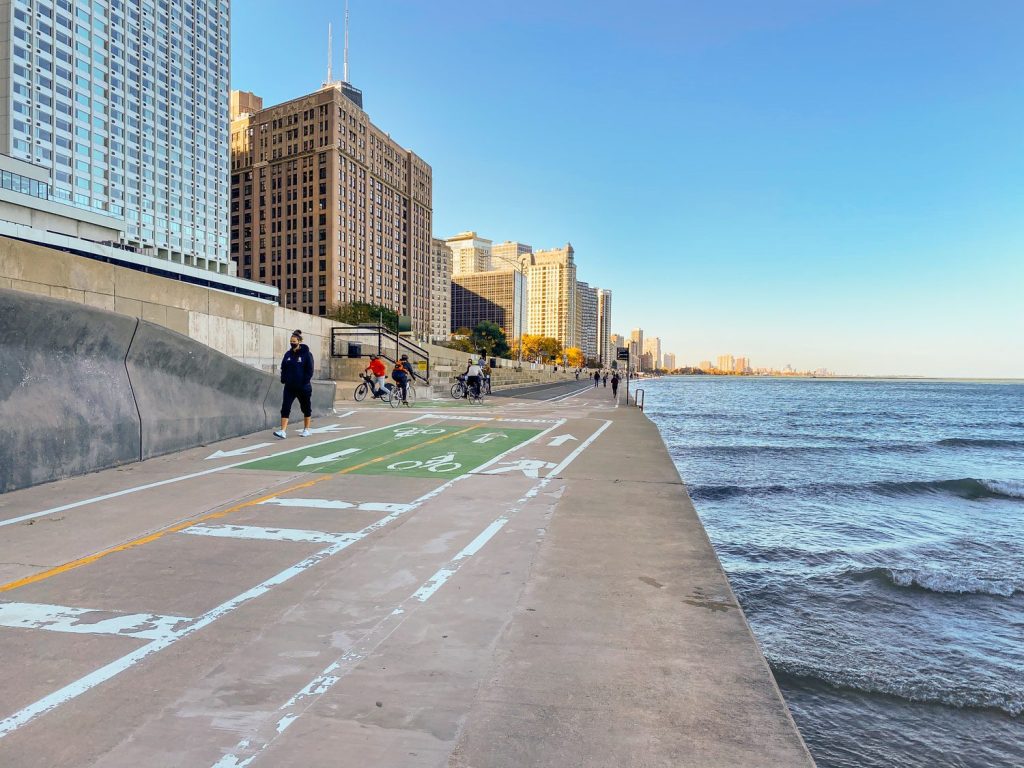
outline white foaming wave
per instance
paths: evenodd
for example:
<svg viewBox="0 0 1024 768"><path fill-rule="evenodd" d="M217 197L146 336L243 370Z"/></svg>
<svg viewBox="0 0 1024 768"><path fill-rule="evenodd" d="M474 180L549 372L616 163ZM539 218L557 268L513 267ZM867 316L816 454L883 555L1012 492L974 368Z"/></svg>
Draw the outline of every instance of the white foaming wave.
<svg viewBox="0 0 1024 768"><path fill-rule="evenodd" d="M985 487L998 494L1013 498L1024 499L1024 481L1008 481L982 480L981 482Z"/></svg>
<svg viewBox="0 0 1024 768"><path fill-rule="evenodd" d="M1019 592L1024 592L1024 582L1007 579L990 579L974 575L928 569L911 568L885 569L885 573L891 582L900 587L916 587L937 593L960 594L982 594L1003 597L1010 597Z"/></svg>

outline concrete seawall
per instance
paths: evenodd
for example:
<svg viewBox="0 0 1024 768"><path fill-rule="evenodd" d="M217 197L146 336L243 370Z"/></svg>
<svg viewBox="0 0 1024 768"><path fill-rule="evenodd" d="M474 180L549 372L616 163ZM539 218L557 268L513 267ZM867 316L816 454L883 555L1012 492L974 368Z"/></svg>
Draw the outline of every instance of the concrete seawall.
<svg viewBox="0 0 1024 768"><path fill-rule="evenodd" d="M132 462L273 426L279 419L280 387L275 376L253 369L184 336L150 322L66 301L0 288L0 424L0 492ZM314 382L314 412L321 416L334 406L334 382Z"/></svg>

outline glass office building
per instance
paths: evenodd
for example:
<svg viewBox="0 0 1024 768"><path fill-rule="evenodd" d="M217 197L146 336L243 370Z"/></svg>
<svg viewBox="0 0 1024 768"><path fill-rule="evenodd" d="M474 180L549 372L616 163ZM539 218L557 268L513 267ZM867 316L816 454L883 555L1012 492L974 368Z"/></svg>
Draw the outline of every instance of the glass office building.
<svg viewBox="0 0 1024 768"><path fill-rule="evenodd" d="M229 152L229 0L0 0L0 211L0 219L128 248L166 261L233 275L235 271L228 252Z"/></svg>

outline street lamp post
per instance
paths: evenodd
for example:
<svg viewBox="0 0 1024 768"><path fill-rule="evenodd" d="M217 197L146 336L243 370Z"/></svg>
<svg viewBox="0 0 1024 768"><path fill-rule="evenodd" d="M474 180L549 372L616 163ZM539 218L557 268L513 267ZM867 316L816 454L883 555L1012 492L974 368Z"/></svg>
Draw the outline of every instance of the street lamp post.
<svg viewBox="0 0 1024 768"><path fill-rule="evenodd" d="M498 259L512 266L522 279L519 293L520 293L517 310L518 340L518 369L522 370L523 350L523 304L525 296L527 279L525 270L521 263L517 263L504 256L497 256ZM513 294L515 294L515 285L513 285ZM492 258L496 257L492 252Z"/></svg>

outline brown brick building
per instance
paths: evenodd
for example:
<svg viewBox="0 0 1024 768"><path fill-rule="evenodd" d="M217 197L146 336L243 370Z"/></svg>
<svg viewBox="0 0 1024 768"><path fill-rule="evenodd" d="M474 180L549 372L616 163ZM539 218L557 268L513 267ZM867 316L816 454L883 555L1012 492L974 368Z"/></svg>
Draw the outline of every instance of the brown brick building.
<svg viewBox="0 0 1024 768"><path fill-rule="evenodd" d="M425 338L430 328L430 260L432 213L432 173L429 165L374 126L360 106L361 94L344 83L332 83L311 94L264 109L260 97L244 92L232 92L230 247L239 275L279 287L283 306L322 316L338 305L358 300L383 305L412 317L414 335Z"/></svg>

